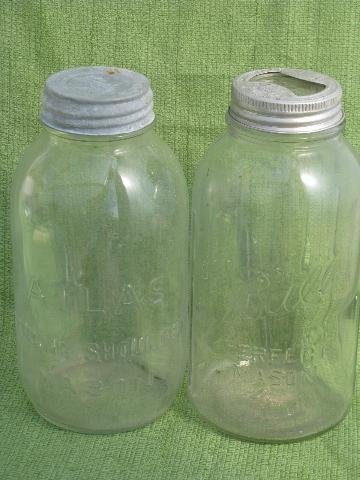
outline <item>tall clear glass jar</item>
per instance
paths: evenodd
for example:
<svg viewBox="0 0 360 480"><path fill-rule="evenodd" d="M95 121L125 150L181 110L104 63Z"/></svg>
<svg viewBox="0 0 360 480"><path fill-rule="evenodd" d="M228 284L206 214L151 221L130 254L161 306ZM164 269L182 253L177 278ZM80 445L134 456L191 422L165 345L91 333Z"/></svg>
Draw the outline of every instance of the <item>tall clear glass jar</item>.
<svg viewBox="0 0 360 480"><path fill-rule="evenodd" d="M148 81L143 75L123 69L100 67L83 67L54 74L47 79L43 104L42 119L47 127L27 150L17 171L13 189L12 207L18 360L23 384L32 403L40 414L57 425L81 432L100 433L125 431L144 425L162 414L170 405L182 380L187 357L187 260L188 206L186 185L181 169L173 154L153 130L152 94Z"/></svg>
<svg viewBox="0 0 360 480"><path fill-rule="evenodd" d="M312 72L286 69L252 71L234 79L227 132L211 146L200 165L195 178L192 213L193 247L193 287L190 397L201 415L222 429L242 437L262 441L288 441L310 436L333 426L343 418L351 404L355 374L359 305L358 294L360 227L360 171L358 157L342 135L343 117L340 103L341 88L332 78Z"/></svg>

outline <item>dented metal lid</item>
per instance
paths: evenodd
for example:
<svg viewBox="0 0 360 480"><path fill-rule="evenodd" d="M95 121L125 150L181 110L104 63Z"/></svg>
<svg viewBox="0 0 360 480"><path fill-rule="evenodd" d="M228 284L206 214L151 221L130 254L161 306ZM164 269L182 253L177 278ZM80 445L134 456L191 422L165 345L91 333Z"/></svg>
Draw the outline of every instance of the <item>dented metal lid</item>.
<svg viewBox="0 0 360 480"><path fill-rule="evenodd" d="M142 74L121 68L101 66L75 68L58 72L49 76L46 82L42 105L41 120L49 127L65 132L86 135L114 135L130 133L139 130L152 123L154 119L153 104L153 96L149 80Z"/></svg>
<svg viewBox="0 0 360 480"><path fill-rule="evenodd" d="M245 126L265 131L277 133L309 133L326 130L341 124L344 120L344 114L341 107L342 90L337 81L325 75L311 71L285 68L272 68L248 72L238 76L233 80L231 102L228 114L230 119Z"/></svg>

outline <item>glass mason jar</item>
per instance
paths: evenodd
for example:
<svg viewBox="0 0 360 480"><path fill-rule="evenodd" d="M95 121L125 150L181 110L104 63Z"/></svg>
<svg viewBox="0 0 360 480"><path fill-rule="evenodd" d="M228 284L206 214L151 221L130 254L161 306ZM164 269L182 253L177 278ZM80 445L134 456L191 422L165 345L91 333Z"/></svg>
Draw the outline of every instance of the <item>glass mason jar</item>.
<svg viewBox="0 0 360 480"><path fill-rule="evenodd" d="M360 170L357 156L342 135L341 87L331 78L314 72L289 69L251 71L234 79L227 132L210 147L197 172L194 185L192 217L193 241L193 288L190 398L201 415L222 429L242 437L262 441L288 441L310 436L333 426L343 418L351 404L355 374L358 324L358 290L360 231Z"/></svg>
<svg viewBox="0 0 360 480"><path fill-rule="evenodd" d="M42 120L47 128L27 150L16 174L12 202L18 359L23 385L36 410L44 417L57 425L81 432L98 433L126 431L146 424L162 414L170 405L182 380L187 357L187 259L188 207L186 185L181 169L173 154L153 131L152 94L148 80L141 74L122 69L99 67L83 67L53 74L47 81L43 103Z"/></svg>

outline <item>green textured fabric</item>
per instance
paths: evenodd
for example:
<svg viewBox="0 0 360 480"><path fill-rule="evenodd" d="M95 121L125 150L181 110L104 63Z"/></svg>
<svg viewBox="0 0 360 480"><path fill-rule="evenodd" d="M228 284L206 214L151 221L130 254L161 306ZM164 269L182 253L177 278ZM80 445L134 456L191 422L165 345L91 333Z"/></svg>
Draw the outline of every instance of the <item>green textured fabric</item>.
<svg viewBox="0 0 360 480"><path fill-rule="evenodd" d="M49 73L73 66L93 64L122 66L143 72L150 77L155 94L157 129L179 156L190 186L196 164L207 146L224 128L224 113L228 105L231 78L241 72L266 66L289 66L313 69L335 76L344 86L348 139L360 150L360 104L359 81L360 49L360 3L356 0L186 0L182 1L168 0L2 0L0 7L0 153L1 157L0 230L0 309L1 313L0 390L0 478L6 480L47 479L122 479L126 480L141 479L215 479L290 479L358 479L360 474L360 399L355 399L349 416L334 429L312 440L287 445L262 445L243 442L220 433L202 422L189 404L184 387L167 414L150 426L130 433L108 436L87 436L60 430L41 419L34 411L20 386L16 365L9 223L9 189L12 176L23 149L39 131L38 113L40 96L45 79Z"/></svg>

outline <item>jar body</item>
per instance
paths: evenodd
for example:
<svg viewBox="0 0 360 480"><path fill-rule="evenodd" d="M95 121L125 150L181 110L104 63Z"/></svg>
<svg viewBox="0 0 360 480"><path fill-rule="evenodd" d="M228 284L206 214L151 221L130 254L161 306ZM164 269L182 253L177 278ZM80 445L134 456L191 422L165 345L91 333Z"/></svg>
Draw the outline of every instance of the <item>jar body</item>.
<svg viewBox="0 0 360 480"><path fill-rule="evenodd" d="M28 150L17 172L13 188L12 209L18 357L21 375L26 392L39 413L54 423L77 431L106 433L129 430L148 423L163 413L171 403L182 380L186 361L187 323L187 236L188 211L186 186L180 167L170 150L149 128L141 135L104 141L44 132Z"/></svg>
<svg viewBox="0 0 360 480"><path fill-rule="evenodd" d="M230 126L229 131L211 147L198 169L194 184L192 217L193 243L193 287L190 397L201 415L222 429L245 438L263 441L288 441L312 435L331 427L343 418L351 402L355 375L358 322L357 280L359 267L360 225L360 171L356 155L340 134L309 137L279 136Z"/></svg>

